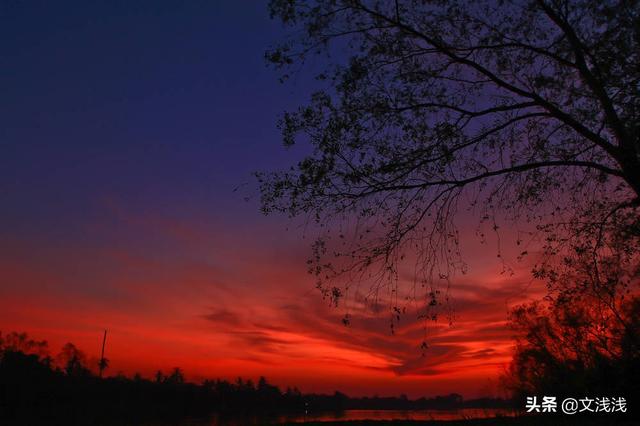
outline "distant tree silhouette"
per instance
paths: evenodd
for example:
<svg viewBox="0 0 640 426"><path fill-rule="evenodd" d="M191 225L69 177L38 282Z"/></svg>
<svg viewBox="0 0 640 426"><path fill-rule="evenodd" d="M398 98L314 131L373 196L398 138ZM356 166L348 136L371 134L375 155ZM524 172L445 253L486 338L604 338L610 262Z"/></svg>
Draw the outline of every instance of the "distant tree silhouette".
<svg viewBox="0 0 640 426"><path fill-rule="evenodd" d="M215 411L220 416L235 417L234 424L269 424L275 414L334 411L348 409L395 409L461 408L469 406L505 406L509 401L497 400L463 401L459 394L411 401L406 398L351 398L339 391L332 395L303 394L296 388L288 388L284 393L262 376L256 386L251 379L239 378L234 382L219 379L203 381L201 385L187 382L181 369L176 367L167 377L159 370L151 381L137 374L131 379L120 372L113 377L102 378L80 368L85 358L80 350L71 343L65 344L61 359L65 368L55 368L44 360L49 358L41 343L30 339L26 334L11 333L5 336L0 333L0 424L145 424L150 420L179 423L182 418L206 417Z"/></svg>
<svg viewBox="0 0 640 426"><path fill-rule="evenodd" d="M62 350L57 357L65 373L69 376L85 376L90 374L87 364L86 355L73 344L69 342L63 346Z"/></svg>
<svg viewBox="0 0 640 426"><path fill-rule="evenodd" d="M0 349L5 352L21 352L25 354L36 354L40 359L49 358L49 349L47 341L37 341L29 338L27 333L22 333L12 332L4 336L0 333Z"/></svg>
<svg viewBox="0 0 640 426"><path fill-rule="evenodd" d="M109 359L103 357L98 360L98 366L100 374L101 377L102 375L104 370L108 368L109 364Z"/></svg>
<svg viewBox="0 0 640 426"><path fill-rule="evenodd" d="M99 376L101 378L103 374L105 369L108 368L109 362L109 361L104 355L106 343L107 334L107 330L105 330L103 335L103 339L100 358L98 362Z"/></svg>
<svg viewBox="0 0 640 426"><path fill-rule="evenodd" d="M637 232L640 201L640 69L640 3L596 0L562 1L394 1L337 0L303 1L271 0L270 13L295 30L293 36L267 53L267 59L281 69L285 79L314 55L325 65L317 76L322 88L314 93L309 104L283 116L280 124L287 147L301 141L310 143L313 151L289 171L259 174L263 211L310 217L324 229L314 245L308 269L316 276L323 295L337 303L352 282L369 281L375 294L384 285L392 286L392 313L401 313L397 284L400 263L410 261L416 265L416 281L425 287L423 316L429 319L441 299L437 284L453 271L466 269L458 250L459 236L454 219L456 211L469 208L482 224L497 232L501 219L530 222L549 257L585 246L602 255L609 233ZM524 245L531 234L519 235L517 243Z"/></svg>
<svg viewBox="0 0 640 426"><path fill-rule="evenodd" d="M170 375L165 379L165 383L166 382L173 385L179 385L184 383L184 375L182 369L178 367L175 367L172 371Z"/></svg>

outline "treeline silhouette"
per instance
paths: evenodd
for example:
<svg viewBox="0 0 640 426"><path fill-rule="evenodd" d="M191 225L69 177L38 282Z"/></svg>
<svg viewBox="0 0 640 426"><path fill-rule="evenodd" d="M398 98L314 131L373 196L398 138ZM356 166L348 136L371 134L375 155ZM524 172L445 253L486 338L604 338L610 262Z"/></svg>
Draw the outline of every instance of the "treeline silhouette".
<svg viewBox="0 0 640 426"><path fill-rule="evenodd" d="M545 304L536 302L518 307L511 313L511 324L518 333L513 359L503 379L505 387L517 401L524 401L528 395L553 395L559 398L574 397L624 397L631 404L640 399L640 308L640 297L633 295L614 301L605 300L607 306L599 299L595 301L586 297L584 291L579 294L562 295ZM628 415L639 416L634 410Z"/></svg>
<svg viewBox="0 0 640 426"><path fill-rule="evenodd" d="M25 333L12 332L4 336L0 333L0 423L30 423L35 420L68 424L98 424L120 419L131 421L146 419L164 419L188 417L202 417L215 413L231 416L271 416L309 412L340 411L350 409L452 409L470 407L503 407L508 405L508 401L490 398L466 401L458 394L411 400L406 397L374 397L352 398L340 392L331 395L303 394L296 387L282 390L262 377L256 382L239 378L234 382L217 379L204 381L198 384L187 382L181 369L175 368L166 374L159 371L150 379L137 374L127 377L122 374L101 378L91 370L97 370L100 363L106 364L105 360L90 362L84 353L71 343L66 344L55 358L50 355L47 342L33 340Z"/></svg>

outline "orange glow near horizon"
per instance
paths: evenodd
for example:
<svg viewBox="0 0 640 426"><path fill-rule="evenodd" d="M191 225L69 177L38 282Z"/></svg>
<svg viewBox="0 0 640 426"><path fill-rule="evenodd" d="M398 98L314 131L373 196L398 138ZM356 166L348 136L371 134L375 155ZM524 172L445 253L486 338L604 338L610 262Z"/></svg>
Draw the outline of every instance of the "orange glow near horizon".
<svg viewBox="0 0 640 426"><path fill-rule="evenodd" d="M129 218L119 212L116 216L116 230L133 235L126 243L90 244L80 241L60 247L13 241L0 247L0 268L5 285L0 288L0 331L27 331L34 339L46 339L54 355L66 341L74 342L95 363L99 355L102 330L109 329L106 354L110 360L109 375L139 373L150 378L156 371L182 367L188 380L251 378L265 376L280 387L296 386L305 392L331 392L338 390L351 395L408 395L412 398L457 392L467 397L498 395L497 379L510 360L513 343L506 323L508 307L531 295L526 267L514 276L500 275L500 267L481 254L484 250L470 246L472 274L456 278L452 286L452 306L457 314L453 326L442 323L429 324L426 330L429 347L423 357L418 347L426 331L410 312L403 317L391 336L386 312L374 314L366 311L355 312L351 326L341 326L342 308L330 308L315 291L305 269L304 244L296 236L245 228L229 235L223 227L146 218ZM105 241L100 223L86 230L97 241Z"/></svg>

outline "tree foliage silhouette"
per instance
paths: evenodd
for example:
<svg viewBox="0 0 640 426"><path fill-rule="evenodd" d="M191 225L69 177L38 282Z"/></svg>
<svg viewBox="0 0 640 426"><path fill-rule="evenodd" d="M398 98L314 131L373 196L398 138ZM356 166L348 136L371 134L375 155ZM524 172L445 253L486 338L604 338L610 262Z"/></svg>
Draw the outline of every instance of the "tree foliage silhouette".
<svg viewBox="0 0 640 426"><path fill-rule="evenodd" d="M62 367L64 372L69 376L87 376L91 373L87 367L87 362L86 355L72 343L69 342L63 346L62 350L58 356L58 362Z"/></svg>
<svg viewBox="0 0 640 426"><path fill-rule="evenodd" d="M512 315L513 326L520 333L516 352L507 374L503 378L507 388L513 392L516 400L524 400L525 396L547 394L570 397L578 392L588 392L592 394L622 395L633 401L640 395L640 390L636 378L640 372L640 336L639 331L640 299L633 298L620 304L619 317L610 312L599 317L596 306L579 301L570 304L557 302L550 305L533 303L516 308Z"/></svg>
<svg viewBox="0 0 640 426"><path fill-rule="evenodd" d="M168 376L159 371L149 380L136 373L130 378L121 373L111 377L101 377L87 370L82 374L78 374L80 361L85 359L80 350L71 343L66 344L59 358L59 365L52 365L46 342L29 339L27 333L13 333L0 336L0 424L131 424L182 423L185 418L206 418L216 412L214 423L227 423L225 418L229 417L229 424L272 424L282 414L299 415L310 411L315 413L348 409L412 409L480 407L508 407L509 401L488 398L464 401L458 394L413 400L391 397L351 398L339 392L329 395L301 393L297 388L288 388L284 392L261 376L256 384L250 379L239 378L234 382L218 379L206 379L200 384L186 381L182 369L175 367Z"/></svg>
<svg viewBox="0 0 640 426"><path fill-rule="evenodd" d="M336 302L354 281L369 280L374 293L387 284L396 298L399 264L415 261L416 281L426 287L425 308L439 304L437 282L466 267L459 253L459 236L454 218L460 209L469 209L480 221L497 230L502 219L529 223L532 238L542 238L547 256L569 253L581 248L604 256L611 241L638 236L638 207L640 203L640 7L638 2L579 0L439 1L271 0L271 14L295 30L290 37L267 53L267 59L282 71L283 81L307 62L324 64L317 77L322 88L313 94L308 104L284 114L280 122L285 146L309 142L313 151L288 171L259 173L263 211L311 217L324 229L314 245L309 267L324 295Z"/></svg>

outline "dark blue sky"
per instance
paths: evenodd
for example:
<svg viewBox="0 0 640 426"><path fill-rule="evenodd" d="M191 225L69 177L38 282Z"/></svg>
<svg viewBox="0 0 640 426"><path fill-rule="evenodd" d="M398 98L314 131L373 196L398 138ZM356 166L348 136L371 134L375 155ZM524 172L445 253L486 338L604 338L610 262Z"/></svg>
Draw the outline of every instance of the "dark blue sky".
<svg viewBox="0 0 640 426"><path fill-rule="evenodd" d="M395 394L406 393L415 396L465 390L465 396L476 392L469 386L497 373L496 360L509 360L509 329L490 330L497 356L464 371L459 365L486 345L476 342L488 324L501 324L505 320L503 301L497 298L490 304L476 304L503 282L462 287L461 302L482 309L454 335L431 343L433 354L426 362L438 367L436 373L419 373L426 359L419 358L420 325L409 322L403 332L390 336L386 317L362 311L363 319L347 329L339 325L344 309L331 310L314 289L313 279L305 272L309 241L302 241L300 229L282 217L264 217L259 213L252 171L280 169L294 163L304 148L283 149L276 123L279 114L304 102L314 84L309 68L284 86L264 61L264 51L284 36L280 23L270 21L265 1L25 1L3 0L0 9L0 332L18 330L49 341L54 354L69 339L96 357L104 328L109 330L109 374L141 372L150 377L158 369L182 366L190 379L265 375L282 386L295 385L306 391ZM415 364L418 374L397 375L398 366ZM485 265L484 276L498 276Z"/></svg>
<svg viewBox="0 0 640 426"><path fill-rule="evenodd" d="M8 1L0 5L0 143L3 151L0 160L1 228L6 232L74 232L74 225L96 213L105 197L134 209L158 210L179 216L197 211L199 215L216 214L245 220L258 218L254 203L242 203L243 196L252 192L251 185L240 194L232 189L244 183L253 184L250 172L289 164L293 156L282 149L275 124L279 113L301 101L306 91L298 85L280 85L276 72L266 66L263 52L283 35L279 23L270 20L265 2L149 1L92 1L88 2Z"/></svg>

